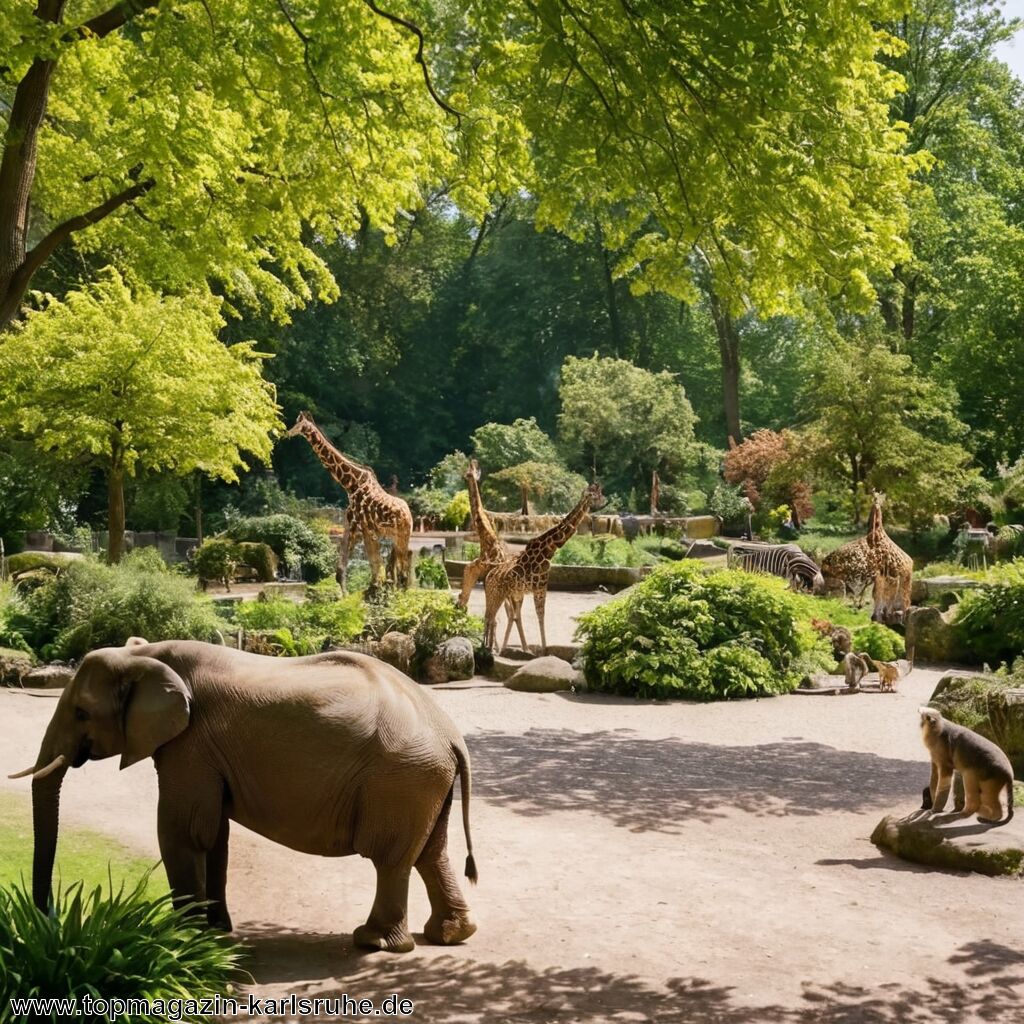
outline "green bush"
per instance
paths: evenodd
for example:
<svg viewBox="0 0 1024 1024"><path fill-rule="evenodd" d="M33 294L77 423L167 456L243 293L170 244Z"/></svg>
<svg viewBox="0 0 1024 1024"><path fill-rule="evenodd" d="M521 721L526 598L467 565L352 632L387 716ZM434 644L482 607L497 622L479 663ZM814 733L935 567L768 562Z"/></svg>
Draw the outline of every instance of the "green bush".
<svg viewBox="0 0 1024 1024"><path fill-rule="evenodd" d="M213 538L204 541L193 557L193 565L200 579L205 582L212 581L222 582L229 590L241 557L240 544L226 538Z"/></svg>
<svg viewBox="0 0 1024 1024"><path fill-rule="evenodd" d="M891 629L879 623L872 623L852 630L852 642L854 653L866 653L873 659L880 661L893 661L905 655L905 645L902 637Z"/></svg>
<svg viewBox="0 0 1024 1024"><path fill-rule="evenodd" d="M362 633L365 623L362 598L357 594L342 596L339 587L331 580L329 588L321 584L308 589L312 595L303 605L281 598L240 602L233 610L233 621L248 632L266 634L266 638L279 645L287 655L310 654L319 652L326 645L348 643Z"/></svg>
<svg viewBox="0 0 1024 1024"><path fill-rule="evenodd" d="M41 569L57 572L64 570L77 559L66 554L34 551L29 551L9 556L6 561L6 571L10 577L24 572Z"/></svg>
<svg viewBox="0 0 1024 1024"><path fill-rule="evenodd" d="M15 1021L8 997L37 998L51 997L120 999L143 998L150 1000L193 999L227 992L241 959L241 949L222 934L208 928L194 916L172 909L170 894L150 899L146 894L146 878L133 888L106 893L98 888L86 894L80 882L57 894L52 915L40 913L22 886L0 890L0 991L4 997L0 1010L0 1024ZM167 1021L168 1014L125 1013L110 1019L126 1022Z"/></svg>
<svg viewBox="0 0 1024 1024"><path fill-rule="evenodd" d="M168 639L213 640L221 623L210 602L196 595L193 582L169 571L155 549L142 549L128 554L118 566L107 566L88 558L74 562L69 568L26 595L14 597L5 614L8 628L19 634L30 647L44 657L76 660L94 648L123 645L129 636L140 635L153 642Z"/></svg>
<svg viewBox="0 0 1024 1024"><path fill-rule="evenodd" d="M264 543L271 548L286 571L294 570L301 561L303 579L311 583L334 575L337 564L337 553L327 534L292 516L281 513L274 515L237 519L224 531L225 536L233 540Z"/></svg>
<svg viewBox="0 0 1024 1024"><path fill-rule="evenodd" d="M415 674L422 664L445 640L455 636L468 637L475 647L480 647L483 637L483 621L459 607L450 591L412 590L403 591L383 586L375 600L366 603L367 626L366 631L371 638L380 639L386 632L399 631L411 635L416 646L412 669Z"/></svg>
<svg viewBox="0 0 1024 1024"><path fill-rule="evenodd" d="M709 573L693 562L683 561L660 567L624 595L580 617L577 635L581 640L585 675L594 689L643 697L673 697L707 700L788 692L800 682L791 662L816 642L798 624L798 607L784 581L761 575L729 570Z"/></svg>
<svg viewBox="0 0 1024 1024"><path fill-rule="evenodd" d="M242 542L238 544L239 552L239 561L241 565L246 566L254 570L259 582L272 582L276 579L277 571L277 559L272 549L267 544L260 542Z"/></svg>
<svg viewBox="0 0 1024 1024"><path fill-rule="evenodd" d="M481 552L480 543L467 541L463 544L462 551L462 560L468 561L472 561L479 557Z"/></svg>
<svg viewBox="0 0 1024 1024"><path fill-rule="evenodd" d="M552 561L557 564L585 566L618 566L633 567L655 564L658 560L657 556L644 548L621 538L598 535L598 536L574 536L557 551Z"/></svg>
<svg viewBox="0 0 1024 1024"><path fill-rule="evenodd" d="M452 497L445 507L442 518L442 526L448 530L458 530L463 528L469 518L471 510L468 492L462 489Z"/></svg>
<svg viewBox="0 0 1024 1024"><path fill-rule="evenodd" d="M708 500L708 508L710 513L716 516L725 524L732 524L745 523L747 514L751 511L751 506L743 494L741 487L722 483L717 486Z"/></svg>
<svg viewBox="0 0 1024 1024"><path fill-rule="evenodd" d="M420 588L440 590L445 590L449 589L450 584L446 570L442 562L435 558L429 556L420 558L416 561L414 570L417 584Z"/></svg>
<svg viewBox="0 0 1024 1024"><path fill-rule="evenodd" d="M1012 661L1024 653L1024 560L1015 560L992 568L985 575L980 586L964 592L961 596L954 621L954 626L963 650L978 664L985 662L995 665Z"/></svg>

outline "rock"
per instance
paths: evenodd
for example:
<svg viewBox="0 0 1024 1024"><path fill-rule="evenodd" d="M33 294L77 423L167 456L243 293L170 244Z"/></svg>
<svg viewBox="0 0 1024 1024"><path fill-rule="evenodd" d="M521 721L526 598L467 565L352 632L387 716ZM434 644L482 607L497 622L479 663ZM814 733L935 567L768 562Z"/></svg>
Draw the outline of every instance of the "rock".
<svg viewBox="0 0 1024 1024"><path fill-rule="evenodd" d="M438 685L448 682L448 671L445 662L435 654L427 658L422 667L421 672L421 682L427 685Z"/></svg>
<svg viewBox="0 0 1024 1024"><path fill-rule="evenodd" d="M407 674L409 673L412 660L415 654L415 643L412 637L404 632L392 631L385 634L376 645L374 652L375 656Z"/></svg>
<svg viewBox="0 0 1024 1024"><path fill-rule="evenodd" d="M22 651L0 647L0 685L10 686L22 685L24 677L32 670L33 661L30 655Z"/></svg>
<svg viewBox="0 0 1024 1024"><path fill-rule="evenodd" d="M1024 826L1015 822L1001 826L990 826L978 822L976 818L954 818L946 813L931 817L899 817L892 815L884 817L872 833L871 840L875 845L909 861L943 869L971 871L993 876L1002 875L1017 877L1024 875Z"/></svg>
<svg viewBox="0 0 1024 1024"><path fill-rule="evenodd" d="M462 679L472 679L475 668L473 657L473 642L465 637L450 637L442 643L428 660L436 663L435 674L440 676L442 667L445 678L438 681L444 683L450 683Z"/></svg>
<svg viewBox="0 0 1024 1024"><path fill-rule="evenodd" d="M964 659L963 653L960 649L955 630L949 618L936 607L912 607L905 617L905 642L908 651L913 650L915 659L918 663L958 662Z"/></svg>
<svg viewBox="0 0 1024 1024"><path fill-rule="evenodd" d="M504 685L510 689L523 692L544 693L568 690L575 686L579 689L583 684L582 675L567 662L554 656L543 656L530 661L506 679Z"/></svg>
<svg viewBox="0 0 1024 1024"><path fill-rule="evenodd" d="M1008 755L1017 777L1024 775L1024 688L1013 685L1014 681L1007 676L954 672L943 676L933 691L931 703L942 711L943 717L972 729L992 741Z"/></svg>
<svg viewBox="0 0 1024 1024"><path fill-rule="evenodd" d="M33 688L49 688L62 689L68 685L74 675L74 669L67 665L59 664L49 664L33 669L23 679L23 686Z"/></svg>
<svg viewBox="0 0 1024 1024"><path fill-rule="evenodd" d="M688 558L698 559L720 557L726 553L724 550L708 540L696 540L688 544L684 541L682 542L685 548L685 557Z"/></svg>

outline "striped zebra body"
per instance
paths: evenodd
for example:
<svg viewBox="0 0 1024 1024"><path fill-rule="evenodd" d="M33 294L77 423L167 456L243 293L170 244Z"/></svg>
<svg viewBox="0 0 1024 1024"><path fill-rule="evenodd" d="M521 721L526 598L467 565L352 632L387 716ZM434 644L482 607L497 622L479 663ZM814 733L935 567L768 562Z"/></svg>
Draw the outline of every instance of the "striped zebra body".
<svg viewBox="0 0 1024 1024"><path fill-rule="evenodd" d="M739 544L733 546L730 552L730 565L751 572L762 572L786 579L791 585L803 587L813 592L822 589L824 582L818 565L796 545Z"/></svg>

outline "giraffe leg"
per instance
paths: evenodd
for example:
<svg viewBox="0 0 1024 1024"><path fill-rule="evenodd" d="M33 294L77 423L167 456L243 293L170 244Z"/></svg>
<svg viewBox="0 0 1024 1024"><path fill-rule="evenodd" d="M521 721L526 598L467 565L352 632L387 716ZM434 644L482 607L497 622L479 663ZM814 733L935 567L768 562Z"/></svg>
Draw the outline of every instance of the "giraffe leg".
<svg viewBox="0 0 1024 1024"><path fill-rule="evenodd" d="M510 604L506 606L511 616L514 612L514 615L522 650L527 652L529 649L526 638L521 616L522 606L521 602L516 606L512 607Z"/></svg>
<svg viewBox="0 0 1024 1024"><path fill-rule="evenodd" d="M503 641L499 650L499 654L504 652L507 647L513 623L518 617L516 609L521 606L521 600L511 599L505 603L506 617L506 627Z"/></svg>
<svg viewBox="0 0 1024 1024"><path fill-rule="evenodd" d="M547 652L545 625L546 585L542 589L533 591L533 600L539 626L541 638L541 654L546 656Z"/></svg>
<svg viewBox="0 0 1024 1024"><path fill-rule="evenodd" d="M485 614L484 647L492 650L496 639L497 625L496 621L498 611L501 607L503 602L496 582L493 578L489 578L485 584Z"/></svg>
<svg viewBox="0 0 1024 1024"><path fill-rule="evenodd" d="M381 561L379 541L375 535L365 527L362 531L364 546L371 571L371 585L375 587L381 583L384 575L384 568Z"/></svg>
<svg viewBox="0 0 1024 1024"><path fill-rule="evenodd" d="M457 602L459 607L466 608L468 604L469 596L480 576L484 574L486 567L483 558L477 558L467 565L463 574L460 595Z"/></svg>
<svg viewBox="0 0 1024 1024"><path fill-rule="evenodd" d="M354 524L349 516L346 513L345 524L345 530L342 543L340 558L339 582L344 593L347 593L347 569L352 545Z"/></svg>

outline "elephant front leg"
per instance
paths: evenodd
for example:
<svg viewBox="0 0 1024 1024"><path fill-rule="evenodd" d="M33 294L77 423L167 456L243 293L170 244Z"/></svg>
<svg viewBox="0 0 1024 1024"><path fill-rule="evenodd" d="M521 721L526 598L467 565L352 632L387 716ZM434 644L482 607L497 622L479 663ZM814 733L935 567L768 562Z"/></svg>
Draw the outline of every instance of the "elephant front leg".
<svg viewBox="0 0 1024 1024"><path fill-rule="evenodd" d="M377 885L374 903L368 921L353 932L353 940L356 945L364 948L394 952L409 952L416 946L408 929L407 910L410 868L376 865L377 875Z"/></svg>
<svg viewBox="0 0 1024 1024"><path fill-rule="evenodd" d="M192 842L186 824L184 828L176 815L161 802L158 811L158 838L161 856L176 910L189 909L198 914L205 913L204 909L194 905L206 900L206 853Z"/></svg>
<svg viewBox="0 0 1024 1024"><path fill-rule="evenodd" d="M226 887L228 860L229 830L229 819L224 813L213 848L206 854L206 882L207 898L210 902L207 908L207 920L211 926L230 933L233 927L226 903Z"/></svg>

